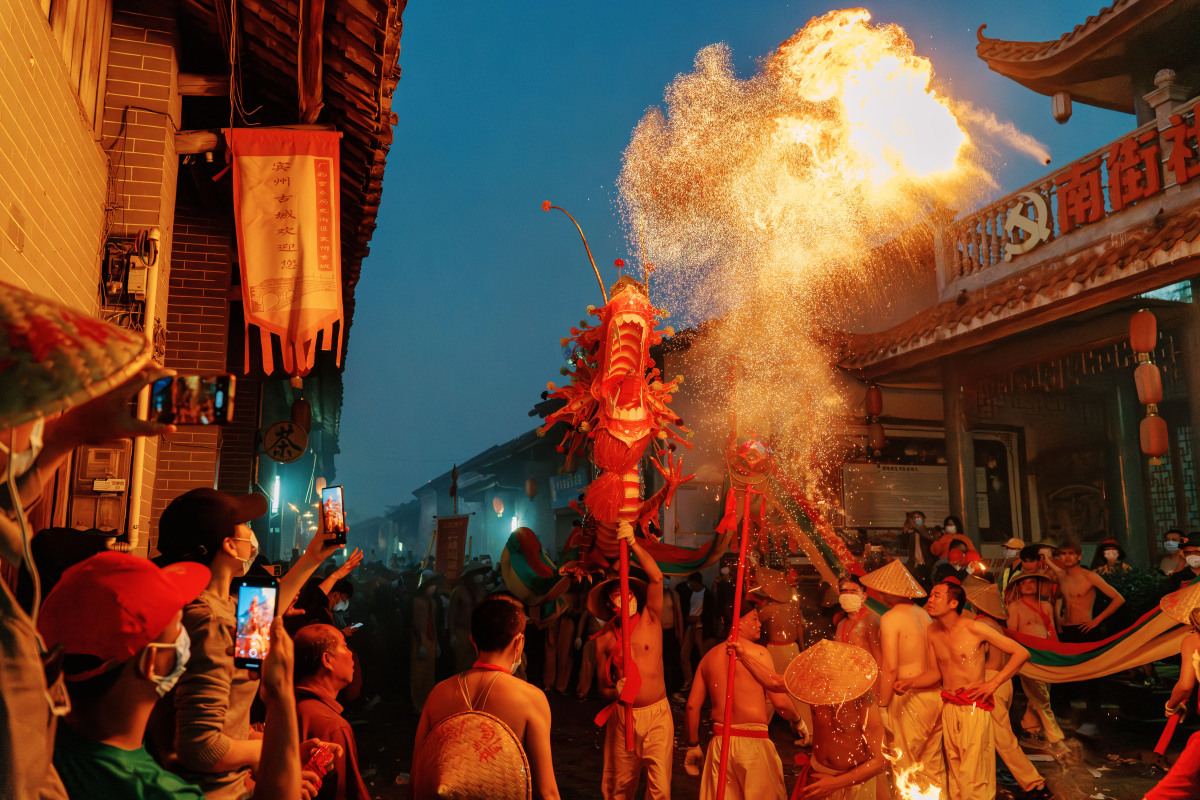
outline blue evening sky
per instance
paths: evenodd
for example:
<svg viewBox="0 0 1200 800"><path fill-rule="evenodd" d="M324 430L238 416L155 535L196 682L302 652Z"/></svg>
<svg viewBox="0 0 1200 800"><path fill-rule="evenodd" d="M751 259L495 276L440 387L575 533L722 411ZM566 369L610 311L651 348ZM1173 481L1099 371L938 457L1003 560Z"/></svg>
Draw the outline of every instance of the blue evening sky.
<svg viewBox="0 0 1200 800"><path fill-rule="evenodd" d="M634 126L677 74L690 71L696 51L718 41L730 46L739 78L752 76L758 62L812 18L837 7L813 2L566 0L510 3L412 0L404 12L400 80L392 105L400 117L389 158L377 230L356 291L357 305L349 339L337 482L345 485L351 516L360 520L412 499L412 491L452 466L534 427L527 413L563 363L558 340L601 298L576 231L564 215L540 211L546 198L571 211L583 227L607 283L615 279L612 259L627 256L613 189ZM989 37L1036 41L1055 39L1102 8L1100 1L988 0L892 0L868 5L874 24L897 23L907 31L919 54L932 60L939 91L991 111L1047 144L1059 166L1135 128L1134 117L1079 106L1065 127L1052 121L1049 100L993 73L975 56L976 28L986 22ZM1053 169L1006 149L995 171L1006 193Z"/></svg>

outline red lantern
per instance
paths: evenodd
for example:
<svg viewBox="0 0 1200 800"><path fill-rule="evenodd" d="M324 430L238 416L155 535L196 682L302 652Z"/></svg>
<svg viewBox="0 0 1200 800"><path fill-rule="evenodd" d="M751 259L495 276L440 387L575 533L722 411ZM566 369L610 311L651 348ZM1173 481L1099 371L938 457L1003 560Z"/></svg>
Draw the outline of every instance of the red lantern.
<svg viewBox="0 0 1200 800"><path fill-rule="evenodd" d="M878 386L872 385L867 388L865 406L867 415L871 417L877 417L881 415L883 408L883 397L882 392Z"/></svg>
<svg viewBox="0 0 1200 800"><path fill-rule="evenodd" d="M292 422L302 428L306 433L310 432L312 416L311 406L307 400L303 398L296 398L293 402L291 408L291 416Z"/></svg>
<svg viewBox="0 0 1200 800"><path fill-rule="evenodd" d="M492 506L498 517L503 515L504 508L504 504L501 498L497 496L493 498Z"/></svg>
<svg viewBox="0 0 1200 800"><path fill-rule="evenodd" d="M1135 353L1146 354L1153 352L1157 343L1157 321L1153 313L1145 309L1141 309L1130 318L1130 344Z"/></svg>
<svg viewBox="0 0 1200 800"><path fill-rule="evenodd" d="M1149 362L1144 362L1136 367L1134 375L1139 402L1144 405L1161 403L1163 399L1163 390L1161 372L1157 366Z"/></svg>
<svg viewBox="0 0 1200 800"><path fill-rule="evenodd" d="M531 499L535 498L539 487L535 479L531 477L525 481L525 490L527 497Z"/></svg>
<svg viewBox="0 0 1200 800"><path fill-rule="evenodd" d="M1142 452L1150 458L1151 465L1158 465L1162 463L1161 458L1167 451L1168 431L1166 422L1162 417L1152 414L1144 418L1140 424L1140 444Z"/></svg>
<svg viewBox="0 0 1200 800"><path fill-rule="evenodd" d="M877 421L873 421L867 425L867 434L868 444L871 450L876 451L882 450L886 442L885 432L881 423Z"/></svg>

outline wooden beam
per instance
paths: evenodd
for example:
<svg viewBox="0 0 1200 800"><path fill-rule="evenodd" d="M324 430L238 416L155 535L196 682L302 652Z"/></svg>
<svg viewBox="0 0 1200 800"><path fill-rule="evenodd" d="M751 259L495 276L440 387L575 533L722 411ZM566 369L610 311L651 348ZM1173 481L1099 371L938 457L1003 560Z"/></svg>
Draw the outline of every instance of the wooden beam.
<svg viewBox="0 0 1200 800"><path fill-rule="evenodd" d="M178 87L180 95L187 96L229 96L229 75L204 75L189 73L180 73L178 77Z"/></svg>
<svg viewBox="0 0 1200 800"><path fill-rule="evenodd" d="M299 9L300 33L297 52L299 95L299 116L301 124L311 124L316 122L323 106L323 57L325 0L301 0Z"/></svg>
<svg viewBox="0 0 1200 800"><path fill-rule="evenodd" d="M175 135L175 150L178 155L195 154L213 151L223 146L222 138L220 134L214 131L197 130L195 131L181 131Z"/></svg>

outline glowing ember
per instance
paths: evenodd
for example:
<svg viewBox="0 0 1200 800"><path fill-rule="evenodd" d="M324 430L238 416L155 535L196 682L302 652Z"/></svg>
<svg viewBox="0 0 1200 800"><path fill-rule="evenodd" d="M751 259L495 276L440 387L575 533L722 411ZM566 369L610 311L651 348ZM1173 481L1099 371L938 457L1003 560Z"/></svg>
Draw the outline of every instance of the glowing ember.
<svg viewBox="0 0 1200 800"><path fill-rule="evenodd" d="M939 206L959 208L995 186L948 101L930 88L932 68L897 26L870 27L866 10L833 11L813 20L766 59L759 74L743 81L734 75L727 46L714 44L697 53L694 72L679 76L666 90L667 111L652 107L640 122L626 151L619 184L621 206L632 249L656 264L655 302L683 315L683 325L720 316L706 347L713 360L699 385L708 388L714 408L733 403L740 425L759 431L772 443L784 469L809 486L840 457L848 410L841 397L827 329L880 330L916 311L902 304L913 288L932 294L932 244L927 221ZM729 386L729 363L749 365ZM876 255L886 243L888 258Z"/></svg>

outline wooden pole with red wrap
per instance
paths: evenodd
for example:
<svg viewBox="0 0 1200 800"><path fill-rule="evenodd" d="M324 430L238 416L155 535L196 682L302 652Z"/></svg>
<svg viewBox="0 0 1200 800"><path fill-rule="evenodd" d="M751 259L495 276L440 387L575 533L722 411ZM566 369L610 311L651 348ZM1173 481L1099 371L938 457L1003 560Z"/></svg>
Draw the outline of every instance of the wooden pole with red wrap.
<svg viewBox="0 0 1200 800"><path fill-rule="evenodd" d="M629 610L629 543L627 539L620 538L619 567L621 599L622 677L627 678L630 672L631 656L631 630ZM619 697L625 725L626 750L633 753L634 747L634 728L632 712L632 702L626 702Z"/></svg>
<svg viewBox="0 0 1200 800"><path fill-rule="evenodd" d="M750 532L750 517L751 495L754 491L748 484L743 491L743 511L731 629L730 641L736 643L738 639L745 566L745 554ZM734 699L734 683L736 664L736 654L731 652L728 659L727 683L722 730L722 745L717 787L717 800L724 800L728 765L730 734L732 727L732 719Z"/></svg>

